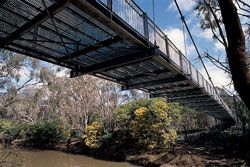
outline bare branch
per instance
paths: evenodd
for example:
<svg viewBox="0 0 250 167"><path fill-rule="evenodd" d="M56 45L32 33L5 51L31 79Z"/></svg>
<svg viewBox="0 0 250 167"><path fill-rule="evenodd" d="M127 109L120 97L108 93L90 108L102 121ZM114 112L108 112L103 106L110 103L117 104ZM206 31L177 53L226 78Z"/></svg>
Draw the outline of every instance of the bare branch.
<svg viewBox="0 0 250 167"><path fill-rule="evenodd" d="M214 38L216 38L225 48L226 46L226 45L219 37L216 33L212 25L211 19L210 21L209 19L209 23L211 27L211 30L213 34Z"/></svg>
<svg viewBox="0 0 250 167"><path fill-rule="evenodd" d="M245 12L249 13L250 15L250 11L242 7L237 0L236 1L236 3L239 8L240 9ZM243 15L244 15L244 14L243 13Z"/></svg>
<svg viewBox="0 0 250 167"><path fill-rule="evenodd" d="M219 68L228 73L230 73L230 69L226 66L225 65L225 64L218 59L216 59L207 52L203 53L205 54L205 58L209 59L215 66Z"/></svg>
<svg viewBox="0 0 250 167"><path fill-rule="evenodd" d="M250 8L250 5L245 2L241 0L236 0L238 1L244 5L245 6L249 8Z"/></svg>
<svg viewBox="0 0 250 167"><path fill-rule="evenodd" d="M219 33L221 37L223 42L225 45L223 46L226 46L226 49L228 45L224 34L222 29L220 25L220 22L217 16L214 12L211 6L211 4L209 4L204 0L205 4L208 6L210 10L212 15L213 15L214 18L216 23L219 30Z"/></svg>
<svg viewBox="0 0 250 167"><path fill-rule="evenodd" d="M250 15L243 14L238 12L238 15L245 17L249 19L250 19Z"/></svg>

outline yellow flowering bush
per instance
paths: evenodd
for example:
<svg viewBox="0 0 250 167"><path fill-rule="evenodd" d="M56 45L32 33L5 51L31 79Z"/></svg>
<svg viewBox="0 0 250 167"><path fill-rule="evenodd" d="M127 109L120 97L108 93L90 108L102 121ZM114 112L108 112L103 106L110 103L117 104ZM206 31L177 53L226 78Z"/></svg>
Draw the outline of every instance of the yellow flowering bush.
<svg viewBox="0 0 250 167"><path fill-rule="evenodd" d="M59 129L63 135L65 139L69 139L71 137L70 133L70 129L67 127L65 127L67 126L62 124L58 126Z"/></svg>
<svg viewBox="0 0 250 167"><path fill-rule="evenodd" d="M171 126L173 122L180 118L180 112L181 108L177 105L179 104L166 103L165 99L157 98L155 99L143 99L131 102L122 106L115 110L114 114L116 122L116 127L121 130L128 131L133 138L137 145L149 151L165 149L169 148L171 144L175 142L177 135L175 130Z"/></svg>
<svg viewBox="0 0 250 167"><path fill-rule="evenodd" d="M101 145L101 141L103 133L104 134L102 125L98 122L94 122L92 123L88 126L87 127L87 133L85 137L84 135L84 141L86 145L87 146L91 148L99 148Z"/></svg>

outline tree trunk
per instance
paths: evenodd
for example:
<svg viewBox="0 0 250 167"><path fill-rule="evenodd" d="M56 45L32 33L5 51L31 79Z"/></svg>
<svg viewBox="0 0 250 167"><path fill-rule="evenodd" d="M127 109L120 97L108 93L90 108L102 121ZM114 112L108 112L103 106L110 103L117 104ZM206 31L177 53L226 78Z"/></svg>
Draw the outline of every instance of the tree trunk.
<svg viewBox="0 0 250 167"><path fill-rule="evenodd" d="M228 42L228 46L226 49L227 56L235 88L246 105L249 110L250 108L250 69L247 63L247 56L245 42L245 38L237 11L237 10L232 0L218 0L220 6L222 17L226 32Z"/></svg>

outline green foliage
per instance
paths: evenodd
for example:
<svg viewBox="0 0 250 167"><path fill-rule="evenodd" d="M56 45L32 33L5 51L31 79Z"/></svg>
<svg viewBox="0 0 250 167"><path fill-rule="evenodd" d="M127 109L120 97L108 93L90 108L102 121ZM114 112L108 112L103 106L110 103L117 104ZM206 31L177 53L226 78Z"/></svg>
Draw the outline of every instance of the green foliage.
<svg viewBox="0 0 250 167"><path fill-rule="evenodd" d="M70 132L70 137L74 138L78 138L82 137L82 133L83 133L81 129L71 129Z"/></svg>
<svg viewBox="0 0 250 167"><path fill-rule="evenodd" d="M115 110L114 113L117 129L124 130L129 132L136 142L135 144L139 145L144 148L151 151L156 150L165 149L170 147L170 145L174 143L176 138L176 133L175 129L171 126L173 122L180 120L180 112L181 108L178 104L174 103L167 103L162 99L142 99L140 100L134 101L127 104L123 105Z"/></svg>
<svg viewBox="0 0 250 167"><path fill-rule="evenodd" d="M20 124L16 124L15 127L18 128L18 135L15 137L21 139L25 139L29 137L30 137L30 133L32 128L32 125L27 123L18 123Z"/></svg>
<svg viewBox="0 0 250 167"><path fill-rule="evenodd" d="M39 122L33 125L31 130L31 134L30 134L34 140L40 142L38 143L53 144L62 140L66 138L68 133L67 133L63 127L58 125L57 123L49 121L44 121L46 122Z"/></svg>
<svg viewBox="0 0 250 167"><path fill-rule="evenodd" d="M103 126L98 122L94 122L92 123L88 126L87 127L87 133L85 137L84 135L84 141L86 145L87 146L91 148L100 148L102 143L102 137L104 134Z"/></svg>
<svg viewBox="0 0 250 167"><path fill-rule="evenodd" d="M11 129L14 125L15 124L11 121L6 119L1 119L0 122L0 132L5 132Z"/></svg>
<svg viewBox="0 0 250 167"><path fill-rule="evenodd" d="M0 121L0 133L1 131L4 135L5 133L5 138L9 140L13 140L14 139L18 136L20 129L19 127L15 125L15 123L9 120L3 119L1 120Z"/></svg>

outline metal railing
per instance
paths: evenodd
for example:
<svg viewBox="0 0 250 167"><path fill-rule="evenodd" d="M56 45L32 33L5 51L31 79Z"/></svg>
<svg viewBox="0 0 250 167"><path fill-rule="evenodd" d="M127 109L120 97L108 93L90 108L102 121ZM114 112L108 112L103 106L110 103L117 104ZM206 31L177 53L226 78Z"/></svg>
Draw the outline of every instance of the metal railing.
<svg viewBox="0 0 250 167"><path fill-rule="evenodd" d="M138 33L152 44L158 46L161 51L165 54L165 56L170 58L175 66L177 68L187 75L190 75L193 81L202 88L219 103L225 107L229 111L227 106L211 85L202 75L190 62L184 55L172 42L161 30L147 15L133 0L96 0L113 13L119 17L126 23L130 26Z"/></svg>

